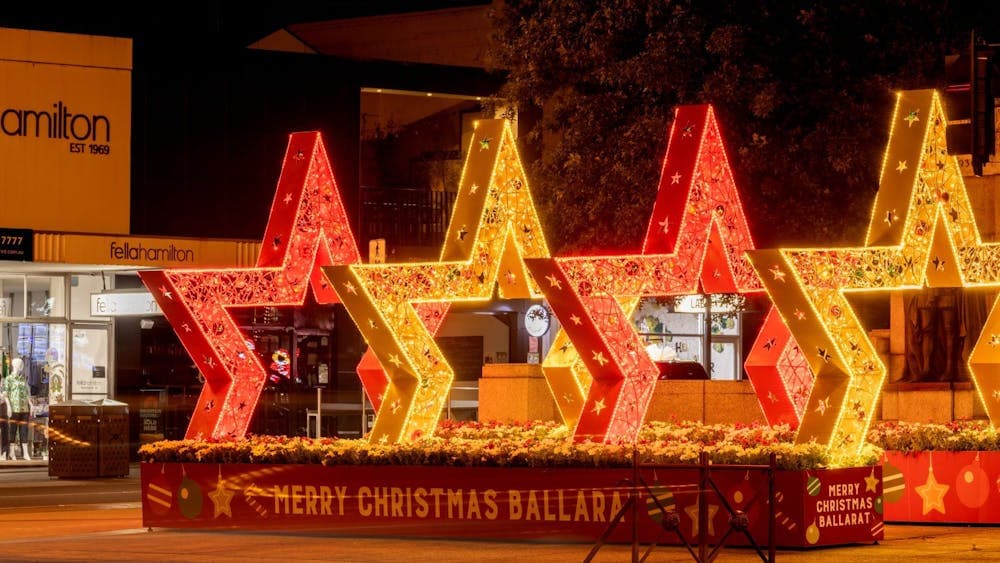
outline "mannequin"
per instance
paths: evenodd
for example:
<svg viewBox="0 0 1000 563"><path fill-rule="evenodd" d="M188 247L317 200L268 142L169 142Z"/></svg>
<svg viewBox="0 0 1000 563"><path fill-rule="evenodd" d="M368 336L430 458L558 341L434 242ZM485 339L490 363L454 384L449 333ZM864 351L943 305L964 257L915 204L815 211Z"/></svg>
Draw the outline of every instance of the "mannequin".
<svg viewBox="0 0 1000 563"><path fill-rule="evenodd" d="M9 414L10 410L6 395L3 389L3 384L7 375L7 369L6 354L2 356L3 370L2 377L0 377L0 460L7 460L10 447L9 422Z"/></svg>
<svg viewBox="0 0 1000 563"><path fill-rule="evenodd" d="M2 386L6 399L11 424L10 433L11 442L9 449L11 459L15 459L15 447L12 440L17 436L21 446L21 450L25 460L30 460L27 443L28 431L28 424L31 408L29 397L29 391L26 377L23 371L23 360L15 357L11 362L11 372L3 382Z"/></svg>

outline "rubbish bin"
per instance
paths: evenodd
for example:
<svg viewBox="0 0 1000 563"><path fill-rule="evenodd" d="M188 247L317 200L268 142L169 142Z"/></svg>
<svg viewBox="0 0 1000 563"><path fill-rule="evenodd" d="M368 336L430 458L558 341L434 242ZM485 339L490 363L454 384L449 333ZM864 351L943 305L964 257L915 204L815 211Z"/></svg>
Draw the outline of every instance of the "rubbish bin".
<svg viewBox="0 0 1000 563"><path fill-rule="evenodd" d="M94 401L68 401L50 405L49 440L49 475L53 477L86 477L127 476L129 472L129 457L128 404L104 398Z"/></svg>
<svg viewBox="0 0 1000 563"><path fill-rule="evenodd" d="M129 475L129 412L127 403L106 399L101 399L90 402L98 407L99 423L98 455L99 463L98 475L102 477L110 476L115 477Z"/></svg>
<svg viewBox="0 0 1000 563"><path fill-rule="evenodd" d="M99 415L100 407L90 402L73 400L49 405L49 477L96 477L99 473Z"/></svg>

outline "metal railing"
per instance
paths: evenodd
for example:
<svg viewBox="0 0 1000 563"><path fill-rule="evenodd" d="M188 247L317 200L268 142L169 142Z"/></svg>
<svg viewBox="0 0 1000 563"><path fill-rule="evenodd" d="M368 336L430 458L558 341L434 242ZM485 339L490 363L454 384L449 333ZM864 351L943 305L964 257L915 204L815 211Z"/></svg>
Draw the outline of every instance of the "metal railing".
<svg viewBox="0 0 1000 563"><path fill-rule="evenodd" d="M777 468L776 455L771 453L768 465L730 464L712 464L707 453L701 452L698 464L641 464L638 460L638 450L633 450L632 476L623 483L629 486L629 497L584 559L584 563L589 563L608 540L615 529L629 512L631 521L631 562L636 563L646 560L664 534L674 534L696 562L703 563L712 562L734 534L743 535L756 553L764 563L774 563L776 555L776 548L774 524L775 516L775 475ZM640 469L654 469L664 471L698 471L698 482L683 485L687 488L693 488L698 497L696 542L693 546L679 530L680 519L673 507L664 506L657 494L646 482L640 473ZM766 477L766 490L758 490L747 504L741 508L734 507L722 493L712 476L713 471L742 471L763 473ZM640 543L638 526L641 501L647 496L660 517L661 533L647 548L643 554L639 554ZM728 526L722 537L713 544L708 537L708 499L711 494L728 513ZM758 502L766 503L766 545L760 545L750 532L749 507Z"/></svg>
<svg viewBox="0 0 1000 563"><path fill-rule="evenodd" d="M362 187L361 192L361 241L377 238L384 238L388 247L411 246L439 246L443 244L457 193L448 191L434 191L423 189Z"/></svg>

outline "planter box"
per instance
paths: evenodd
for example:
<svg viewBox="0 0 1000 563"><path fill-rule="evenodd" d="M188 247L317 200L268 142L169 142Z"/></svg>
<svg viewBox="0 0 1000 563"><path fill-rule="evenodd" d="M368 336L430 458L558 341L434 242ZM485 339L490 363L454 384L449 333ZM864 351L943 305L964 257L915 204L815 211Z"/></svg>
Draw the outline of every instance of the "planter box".
<svg viewBox="0 0 1000 563"><path fill-rule="evenodd" d="M1000 524L1000 452L992 451L949 452L941 451L909 453L886 451L883 463L883 476L885 521L896 522L921 523L925 522L944 523Z"/></svg>
<svg viewBox="0 0 1000 563"><path fill-rule="evenodd" d="M633 475L630 469L379 466L262 465L187 463L142 463L141 476L144 526L175 528L228 528L274 530L321 530L339 534L595 542L628 499L629 489L623 483ZM883 537L880 466L803 472L782 470L775 474L775 535L777 546L797 548L878 541ZM730 516L724 504L745 511L751 533L759 544L767 545L767 482L764 472L730 471L714 465L711 475L726 503L714 491L706 495L708 539L717 542L729 528ZM662 504L673 509L679 519L678 530L690 541L697 541L698 470L643 469L642 476ZM650 495L639 500L638 529L642 543L653 542L661 533L662 514ZM631 542L631 511L608 539L613 542ZM675 533L659 537L659 543L680 543ZM746 538L739 533L729 543L746 546Z"/></svg>

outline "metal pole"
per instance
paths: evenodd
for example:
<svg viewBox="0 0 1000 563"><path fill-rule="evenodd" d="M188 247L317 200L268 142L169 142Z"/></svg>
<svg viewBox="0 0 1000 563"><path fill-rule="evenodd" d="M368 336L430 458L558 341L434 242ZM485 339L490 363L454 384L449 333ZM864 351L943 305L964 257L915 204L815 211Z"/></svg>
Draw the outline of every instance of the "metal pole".
<svg viewBox="0 0 1000 563"><path fill-rule="evenodd" d="M633 444L633 476L631 485L632 519L631 525L632 531L632 563L639 563L639 546L638 529L639 507L639 477L638 448Z"/></svg>
<svg viewBox="0 0 1000 563"><path fill-rule="evenodd" d="M700 477L700 484L698 494L698 533L699 555L699 561L706 562L707 536L708 519L707 500L708 474L708 457L707 452L702 451L700 455L700 465L699 469Z"/></svg>
<svg viewBox="0 0 1000 563"><path fill-rule="evenodd" d="M768 514L768 561L773 563L776 557L775 538L775 483L776 461L776 453L771 453L769 457L768 482L768 503L769 507Z"/></svg>
<svg viewBox="0 0 1000 563"><path fill-rule="evenodd" d="M321 431L322 409L322 387L317 387L317 405L316 428L316 437L317 439L321 438Z"/></svg>

